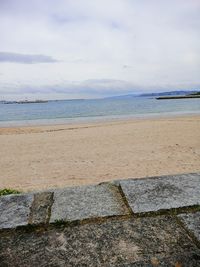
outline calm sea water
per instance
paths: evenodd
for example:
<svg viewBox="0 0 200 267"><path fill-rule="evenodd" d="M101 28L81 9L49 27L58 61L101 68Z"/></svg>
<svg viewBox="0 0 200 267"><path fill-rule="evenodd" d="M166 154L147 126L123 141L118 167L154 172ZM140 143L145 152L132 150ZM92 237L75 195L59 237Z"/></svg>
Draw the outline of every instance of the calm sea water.
<svg viewBox="0 0 200 267"><path fill-rule="evenodd" d="M94 121L112 119L117 119L135 117L164 116L170 115L171 116L182 114L200 114L200 99L190 99L168 100L157 100L153 98L135 97L122 99L107 99L85 100L73 100L51 101L46 103L28 104L0 104L0 126L13 125L53 124L62 123L69 123L87 121L87 122Z"/></svg>

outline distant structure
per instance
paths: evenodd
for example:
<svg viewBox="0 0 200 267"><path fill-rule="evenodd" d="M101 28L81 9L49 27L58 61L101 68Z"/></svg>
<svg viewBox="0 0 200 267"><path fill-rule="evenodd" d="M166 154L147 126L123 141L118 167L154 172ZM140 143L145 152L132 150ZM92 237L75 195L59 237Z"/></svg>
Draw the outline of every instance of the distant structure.
<svg viewBox="0 0 200 267"><path fill-rule="evenodd" d="M24 101L5 101L2 103L7 104L29 104L42 103L46 103L49 101L45 100L36 100L32 101L26 100L22 100Z"/></svg>

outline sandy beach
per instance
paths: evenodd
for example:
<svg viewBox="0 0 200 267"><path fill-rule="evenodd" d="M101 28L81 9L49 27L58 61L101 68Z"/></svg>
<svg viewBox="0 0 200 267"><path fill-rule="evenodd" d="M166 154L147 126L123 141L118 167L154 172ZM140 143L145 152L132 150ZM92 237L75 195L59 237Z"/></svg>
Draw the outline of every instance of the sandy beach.
<svg viewBox="0 0 200 267"><path fill-rule="evenodd" d="M8 187L18 189L23 191L36 190L59 187L100 183L114 179L137 178L151 176L196 172L200 172L200 116L187 116L168 118L140 119L84 124L43 126L6 128L0 128L0 188Z"/></svg>

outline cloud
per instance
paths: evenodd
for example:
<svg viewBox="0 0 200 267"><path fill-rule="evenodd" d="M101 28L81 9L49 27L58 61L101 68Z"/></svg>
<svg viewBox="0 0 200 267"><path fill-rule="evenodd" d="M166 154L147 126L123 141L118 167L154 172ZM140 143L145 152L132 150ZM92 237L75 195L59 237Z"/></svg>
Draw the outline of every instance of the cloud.
<svg viewBox="0 0 200 267"><path fill-rule="evenodd" d="M200 85L200 5L200 0L170 0L166 1L148 0L70 0L35 0L31 1L23 0L0 0L0 51L9 51L0 53L0 62L8 62L0 65L0 89L8 88L9 92L16 92L29 93L30 88L35 92L40 93L48 91L52 96L54 92L82 96L84 92L88 96L111 94L126 94L131 88L149 91L160 90L169 87L173 89L190 87ZM32 64L45 62L47 64ZM51 64L58 62L59 58L59 64Z"/></svg>
<svg viewBox="0 0 200 267"><path fill-rule="evenodd" d="M29 64L42 63L53 63L58 61L49 56L41 55L33 55L23 54L7 52L0 52L0 63L4 62L19 63Z"/></svg>

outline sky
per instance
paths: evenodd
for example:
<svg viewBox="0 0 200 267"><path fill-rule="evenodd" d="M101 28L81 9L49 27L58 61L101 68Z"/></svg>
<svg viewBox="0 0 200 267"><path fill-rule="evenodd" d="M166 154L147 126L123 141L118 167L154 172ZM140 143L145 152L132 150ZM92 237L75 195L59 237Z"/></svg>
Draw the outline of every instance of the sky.
<svg viewBox="0 0 200 267"><path fill-rule="evenodd" d="M83 98L95 98L125 94L189 89L194 90L200 88L200 0L55 0L0 0L0 100L7 99L60 99Z"/></svg>

